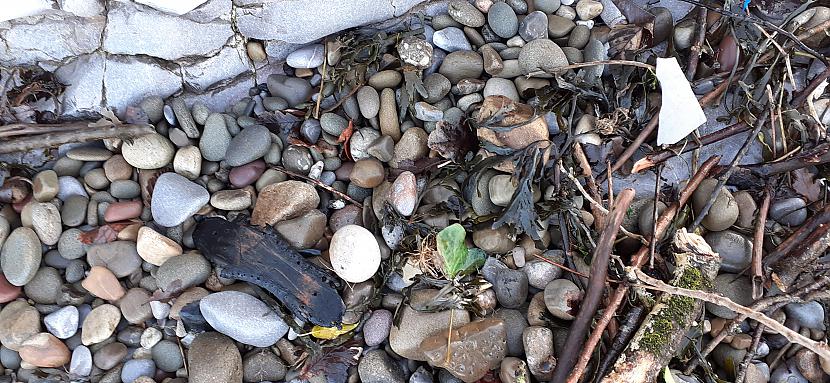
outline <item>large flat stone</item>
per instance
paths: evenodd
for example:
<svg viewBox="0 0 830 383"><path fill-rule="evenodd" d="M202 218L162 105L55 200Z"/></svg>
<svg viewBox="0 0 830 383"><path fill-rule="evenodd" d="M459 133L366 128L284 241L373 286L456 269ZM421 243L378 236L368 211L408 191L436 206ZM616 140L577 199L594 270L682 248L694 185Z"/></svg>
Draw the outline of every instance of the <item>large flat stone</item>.
<svg viewBox="0 0 830 383"><path fill-rule="evenodd" d="M118 56L110 55L106 63L104 77L104 83L105 97L107 106L116 109L118 113L122 114L127 106L136 105L144 98L151 95L157 95L165 98L181 90L182 86L182 80L178 74L161 66L152 59L140 57Z"/></svg>
<svg viewBox="0 0 830 383"><path fill-rule="evenodd" d="M232 8L232 0L208 0L207 2L185 14L183 16L193 21L201 23L206 23L219 18L228 22L231 18Z"/></svg>
<svg viewBox="0 0 830 383"><path fill-rule="evenodd" d="M104 10L103 0L59 0L59 4L61 9L67 12L69 12L79 17L91 17L103 14Z"/></svg>
<svg viewBox="0 0 830 383"><path fill-rule="evenodd" d="M221 49L233 35L230 22L219 19L206 23L200 23L145 7L140 9L134 4L111 0L103 46L104 50L110 53L135 55L142 54L169 60L174 60L189 56L211 56Z"/></svg>
<svg viewBox="0 0 830 383"><path fill-rule="evenodd" d="M67 85L62 96L63 114L73 116L85 112L95 111L102 106L103 98L103 84L106 61L102 53L94 53L88 55L80 56L61 67L55 72L57 79L62 83Z"/></svg>
<svg viewBox="0 0 830 383"><path fill-rule="evenodd" d="M185 84L189 88L195 91L203 91L207 89L211 86L225 80L231 79L245 72L249 72L252 68L250 64L244 48L230 47L225 47L218 52L215 56L202 60L190 65L182 65L182 72Z"/></svg>
<svg viewBox="0 0 830 383"><path fill-rule="evenodd" d="M62 12L61 14L53 13L46 15L21 19L11 23L9 28L0 26L0 65L14 66L19 65L39 65L48 67L50 62L54 64L70 57L87 54L99 49L100 37L105 25L105 18L101 16L85 18L78 18Z"/></svg>
<svg viewBox="0 0 830 383"><path fill-rule="evenodd" d="M236 0L237 10L237 24L241 33L247 37L268 40L279 40L291 43L307 43L341 30L377 22L405 14L409 9L426 0L355 0L351 1L307 0L266 1Z"/></svg>
<svg viewBox="0 0 830 383"><path fill-rule="evenodd" d="M0 12L0 22L29 16L38 15L53 8L53 1L47 0L28 0L26 1L12 1L4 2L2 12Z"/></svg>
<svg viewBox="0 0 830 383"><path fill-rule="evenodd" d="M179 15L187 13L203 4L207 0L178 0L174 1L164 0L134 0L135 2L143 4L164 12Z"/></svg>

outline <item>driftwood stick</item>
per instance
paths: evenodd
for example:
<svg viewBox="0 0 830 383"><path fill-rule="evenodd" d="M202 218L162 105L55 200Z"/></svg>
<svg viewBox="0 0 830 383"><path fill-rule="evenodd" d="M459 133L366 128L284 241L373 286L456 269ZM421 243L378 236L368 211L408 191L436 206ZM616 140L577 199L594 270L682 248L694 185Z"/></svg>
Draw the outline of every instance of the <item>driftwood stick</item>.
<svg viewBox="0 0 830 383"><path fill-rule="evenodd" d="M814 264L817 259L823 255L830 245L830 224L825 223L818 226L805 240L803 244L796 248L792 251L793 256L787 257L772 265L772 268L775 272L777 276L777 283L782 290L786 291L789 287L793 285L797 277L803 272L810 270L810 266Z"/></svg>
<svg viewBox="0 0 830 383"><path fill-rule="evenodd" d="M585 176L588 189L595 201L600 202L602 201L599 189L593 175L592 169L580 143L575 143L573 146L574 157L576 158L580 168ZM592 204L591 208L594 218L594 227L601 231L605 226L606 217L604 212L601 211L597 206Z"/></svg>
<svg viewBox="0 0 830 383"><path fill-rule="evenodd" d="M698 8L697 21L698 28L694 44L690 49L689 60L686 74L689 81L693 80L697 71L697 69L703 45L706 39L706 22L708 13L706 8L702 7Z"/></svg>
<svg viewBox="0 0 830 383"><path fill-rule="evenodd" d="M801 226L773 250L764 257L763 264L770 265L775 263L788 254L797 246L801 244L821 225L830 222L830 203L825 208L811 217L806 223Z"/></svg>
<svg viewBox="0 0 830 383"><path fill-rule="evenodd" d="M725 139L747 131L752 127L743 122L739 122L725 128L701 137L700 136L699 143L696 141L691 141L680 144L673 145L669 147L645 156L645 157L637 161L633 166L632 173L636 173L649 168L661 163L675 156L692 151L696 149Z"/></svg>
<svg viewBox="0 0 830 383"><path fill-rule="evenodd" d="M669 285L645 274L641 270L628 267L628 273L644 283L643 287L660 291L673 295L681 296L715 304L719 306L725 307L739 314L756 321L788 339L790 342L798 344L812 351L826 361L830 362L830 347L826 343L814 341L787 327L783 324L773 319L762 313L738 304L723 296L706 292L700 290L690 289Z"/></svg>
<svg viewBox="0 0 830 383"><path fill-rule="evenodd" d="M763 295L763 286L764 278L762 262L763 252L763 244L766 221L772 197L772 192L769 187L764 190L764 195L756 221L753 239L753 248L751 264L752 285L753 290L752 295L753 299L760 299Z"/></svg>
<svg viewBox="0 0 830 383"><path fill-rule="evenodd" d="M624 353L616 362L610 374L600 381L610 383L652 382L669 362L676 352L688 332L689 328L702 310L705 301L684 295L672 293L680 290L708 295L720 265L720 258L699 235L681 229L676 232L674 244L679 250L675 255L677 265L671 285L650 277L635 267L627 267L628 274L650 286L667 293L660 296L650 313L648 314Z"/></svg>
<svg viewBox="0 0 830 383"><path fill-rule="evenodd" d="M89 127L87 121L62 125L24 124L13 124L0 127L0 139L0 153L22 152L36 149L53 147L68 143L93 141L111 138L119 138L128 139L156 132L152 125L134 124L115 125L95 127ZM41 133L32 135L20 136L20 132L26 132L26 134ZM7 138L13 136L18 137L13 139Z"/></svg>
<svg viewBox="0 0 830 383"><path fill-rule="evenodd" d="M602 232L597 243L593 256L593 260L590 273L589 285L577 315L568 334L563 351L555 368L552 382L557 383L567 380L572 383L578 381L584 370L573 370L579 351L586 352L590 355L593 350L583 349L584 339L601 300L605 286L605 279L607 275L610 255L620 226L629 206L635 195L635 191L629 188L624 190L618 195L609 220Z"/></svg>

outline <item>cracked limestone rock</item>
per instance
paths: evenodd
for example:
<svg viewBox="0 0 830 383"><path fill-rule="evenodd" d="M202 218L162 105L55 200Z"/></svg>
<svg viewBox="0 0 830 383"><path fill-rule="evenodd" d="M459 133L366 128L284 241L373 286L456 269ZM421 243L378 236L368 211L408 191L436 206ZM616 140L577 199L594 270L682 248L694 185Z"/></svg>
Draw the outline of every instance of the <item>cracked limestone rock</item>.
<svg viewBox="0 0 830 383"><path fill-rule="evenodd" d="M252 72L252 68L249 62L244 49L236 47L227 46L223 48L214 56L200 60L188 65L182 65L182 75L186 86L195 91L203 91L218 83L234 78L243 73Z"/></svg>
<svg viewBox="0 0 830 383"><path fill-rule="evenodd" d="M13 20L11 28L0 28L0 40L6 43L0 45L0 65L39 65L43 66L49 63L57 63L71 57L90 53L99 48L101 34L104 28L105 20L103 16L99 16L87 18L77 18L73 16L51 14L46 16Z"/></svg>
<svg viewBox="0 0 830 383"><path fill-rule="evenodd" d="M178 74L164 68L152 59L144 57L120 56L110 55L105 63L104 78L104 96L108 106L114 108L121 114L129 105L136 105L143 99L149 96L158 96L165 98L179 91L182 86L181 78Z"/></svg>
<svg viewBox="0 0 830 383"><path fill-rule="evenodd" d="M94 53L77 57L58 69L55 73L58 80L64 84L68 84L63 93L63 114L70 116L77 115L84 112L96 111L103 102L103 81L106 59L102 53Z"/></svg>
<svg viewBox="0 0 830 383"><path fill-rule="evenodd" d="M189 12L207 1L208 0L178 0L174 1L164 0L135 0L135 2L143 4L164 12L170 13L178 15L182 15Z"/></svg>
<svg viewBox="0 0 830 383"><path fill-rule="evenodd" d="M103 48L109 53L137 55L143 54L168 60L174 60L189 56L210 56L223 47L233 35L230 22L219 19L206 23L195 22L151 9L141 10L129 3L111 2L111 7L108 14L107 25L103 41Z"/></svg>

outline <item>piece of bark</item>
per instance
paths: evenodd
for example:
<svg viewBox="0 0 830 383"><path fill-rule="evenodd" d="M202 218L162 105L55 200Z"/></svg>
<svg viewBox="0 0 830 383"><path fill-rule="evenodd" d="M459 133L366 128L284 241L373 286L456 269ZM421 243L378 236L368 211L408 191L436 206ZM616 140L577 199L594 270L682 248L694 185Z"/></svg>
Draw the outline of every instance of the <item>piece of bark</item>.
<svg viewBox="0 0 830 383"><path fill-rule="evenodd" d="M674 356L693 322L700 315L704 302L691 298L662 293L623 354L616 362L611 373L600 381L606 383L652 382ZM720 258L699 235L687 233L682 229L676 233L674 244L679 251L675 255L677 265L670 285L689 289L710 291L720 265Z"/></svg>

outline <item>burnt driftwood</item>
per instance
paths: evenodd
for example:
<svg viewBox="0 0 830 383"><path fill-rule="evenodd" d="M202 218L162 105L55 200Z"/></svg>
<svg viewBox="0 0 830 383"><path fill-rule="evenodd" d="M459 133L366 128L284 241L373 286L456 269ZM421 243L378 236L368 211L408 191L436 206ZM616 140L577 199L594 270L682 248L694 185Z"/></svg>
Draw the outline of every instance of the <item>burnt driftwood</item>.
<svg viewBox="0 0 830 383"><path fill-rule="evenodd" d="M287 307L295 317L326 327L339 326L346 307L336 289L335 280L331 275L311 263L295 250L272 228L252 226L242 221L230 221L216 217L200 220L193 234L194 243L204 256L221 268L220 276L245 281L261 287L268 291Z"/></svg>

